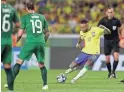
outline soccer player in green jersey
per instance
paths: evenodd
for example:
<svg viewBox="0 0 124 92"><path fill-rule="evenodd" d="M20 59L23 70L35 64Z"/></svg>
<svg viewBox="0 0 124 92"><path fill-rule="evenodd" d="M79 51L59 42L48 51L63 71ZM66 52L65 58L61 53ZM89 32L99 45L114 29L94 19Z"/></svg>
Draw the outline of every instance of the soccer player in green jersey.
<svg viewBox="0 0 124 92"><path fill-rule="evenodd" d="M19 72L20 68L24 61L25 60L29 60L33 53L34 55L35 53L36 59L37 57L38 64L40 68L42 78L43 82L43 88L41 89L46 90L48 89L47 80L47 72L46 68L44 64L45 50L45 43L47 40L50 33L49 34L48 26L47 22L45 18L42 14L35 13L34 8L34 4L30 3L29 2L26 6L26 11L27 9L28 14L22 17L21 20L21 26L19 31L18 32L18 39L16 40L19 40L24 32L25 31L27 35L27 36L24 46L23 46L19 55L19 59L18 59L16 64L15 64L13 69L14 77L16 77Z"/></svg>
<svg viewBox="0 0 124 92"><path fill-rule="evenodd" d="M3 62L5 73L6 71L7 80L8 88L10 92L14 91L13 90L14 77L13 77L11 69L11 65L12 51L12 39L11 35L12 37L13 26L13 22L15 23L16 27L19 27L19 21L18 17L16 13L16 10L10 5L5 1L7 0L1 0L1 61Z"/></svg>

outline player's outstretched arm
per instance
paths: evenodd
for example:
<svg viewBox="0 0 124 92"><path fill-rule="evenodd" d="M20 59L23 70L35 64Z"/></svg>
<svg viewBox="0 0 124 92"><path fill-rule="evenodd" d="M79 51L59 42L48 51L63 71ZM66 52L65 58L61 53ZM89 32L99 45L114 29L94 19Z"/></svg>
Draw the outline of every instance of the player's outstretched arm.
<svg viewBox="0 0 124 92"><path fill-rule="evenodd" d="M80 48L81 50L81 45L79 44L83 41L82 40L80 36L78 39L77 45L76 43L76 48Z"/></svg>
<svg viewBox="0 0 124 92"><path fill-rule="evenodd" d="M44 40L45 38L45 42L48 40L50 33L51 32L47 29L45 29L44 33L45 35Z"/></svg>
<svg viewBox="0 0 124 92"><path fill-rule="evenodd" d="M77 45L78 44L80 44L82 40L80 36L78 39Z"/></svg>
<svg viewBox="0 0 124 92"><path fill-rule="evenodd" d="M102 25L99 25L100 28L104 29L104 34L111 34L111 31L109 29Z"/></svg>

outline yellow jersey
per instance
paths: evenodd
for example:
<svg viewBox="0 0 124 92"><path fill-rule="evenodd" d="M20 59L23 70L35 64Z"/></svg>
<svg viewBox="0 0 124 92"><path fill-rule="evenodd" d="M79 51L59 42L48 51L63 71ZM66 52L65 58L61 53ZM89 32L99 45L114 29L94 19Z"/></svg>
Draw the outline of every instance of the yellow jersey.
<svg viewBox="0 0 124 92"><path fill-rule="evenodd" d="M91 27L91 29L90 30L86 32L80 31L80 36L83 41L84 39L85 44L84 49L83 47L82 52L89 54L100 54L100 39L101 35L105 34L104 33L104 29L97 27Z"/></svg>

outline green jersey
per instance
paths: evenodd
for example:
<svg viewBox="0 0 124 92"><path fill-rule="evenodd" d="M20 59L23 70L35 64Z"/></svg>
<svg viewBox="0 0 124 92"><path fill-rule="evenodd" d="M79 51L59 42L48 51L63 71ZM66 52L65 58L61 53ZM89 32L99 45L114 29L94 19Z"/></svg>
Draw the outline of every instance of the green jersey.
<svg viewBox="0 0 124 92"><path fill-rule="evenodd" d="M13 21L15 23L19 21L18 17L16 13L16 11L11 5L7 4L1 4L1 44L4 45L11 45L12 43L12 37L11 37L13 29Z"/></svg>
<svg viewBox="0 0 124 92"><path fill-rule="evenodd" d="M44 16L40 14L36 13L30 13L26 15L21 18L21 29L25 30L27 35L26 42L38 42L45 43L44 34L44 29L48 28L48 25L46 20Z"/></svg>

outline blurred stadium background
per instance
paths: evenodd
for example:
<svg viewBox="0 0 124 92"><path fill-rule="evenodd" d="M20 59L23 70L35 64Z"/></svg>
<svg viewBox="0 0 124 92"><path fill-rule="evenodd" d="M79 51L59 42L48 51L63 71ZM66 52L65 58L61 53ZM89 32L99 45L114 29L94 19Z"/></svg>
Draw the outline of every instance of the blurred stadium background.
<svg viewBox="0 0 124 92"><path fill-rule="evenodd" d="M66 69L70 63L80 51L80 50L75 48L76 43L79 36L79 30L80 32L79 23L80 19L86 18L89 19L89 22L91 26L96 26L98 22L105 14L105 8L109 5L113 6L115 10L115 16L119 19L120 19L123 24L124 22L124 0L7 0L8 2L16 8L19 16L20 17L26 14L25 5L26 2L34 2L36 5L36 11L41 14L45 15L46 18L49 24L49 29L51 33L49 40L47 43L45 60L46 64L48 70L51 69L48 74L50 81L49 79L49 84L51 88L56 90L51 90L48 92L74 92L78 91L82 92L82 88L84 92L123 92L123 86L117 85L116 85L119 80L124 77L123 73L119 72L119 78L118 80L114 80L110 83L111 80L104 79L106 78L107 72L89 72L89 74L84 77L84 80L81 80L76 86L68 84L71 82L67 81L67 84L63 85L57 84L56 86L56 80L52 80L56 78L57 77L55 76L64 70L57 70L60 69ZM39 92L41 84L40 82L41 80L37 78L37 74L39 77L39 71L34 70L38 69L36 59L34 54L30 60L30 61L24 63L22 67L21 68L25 70L29 69L29 73L22 70L23 72L18 76L21 76L17 78L16 87L16 89L21 90L15 92ZM105 57L103 54L103 37L101 37L101 55L100 57L95 64L91 68L91 70L96 71L106 71L107 69L105 63ZM15 43L16 37L14 31L13 36L13 63L15 63L17 59L17 57L24 42L26 36L24 35L20 42L17 44ZM118 71L124 71L124 49L120 49L120 54L119 63L117 69ZM4 73L2 72L3 76L2 85L6 83ZM30 74L32 74L32 77L37 80L32 80L32 78L30 78ZM27 76L26 80L22 77ZM71 75L68 79L72 79ZM1 92L6 92L5 89ZM107 86L109 82L111 85ZM110 60L113 60L112 56ZM77 72L73 74L76 75ZM70 89L73 87L75 89ZM32 85L32 84L36 84L37 85ZM81 86L83 83L83 87Z"/></svg>
<svg viewBox="0 0 124 92"><path fill-rule="evenodd" d="M66 33L71 34L75 34L79 32L79 26L77 26L80 20L81 19L86 18L90 20L90 24L93 26L96 26L98 22L105 14L104 12L106 7L109 5L114 7L115 11L115 16L121 20L121 22L124 22L124 16L121 15L124 15L124 0L90 0L8 0L8 2L9 2L18 10L18 14L21 16L25 15L26 14L25 9L25 3L30 1L36 3L36 11L39 13L44 14L49 23L49 28L51 31L51 33L57 34L61 33L65 34Z"/></svg>

